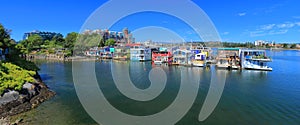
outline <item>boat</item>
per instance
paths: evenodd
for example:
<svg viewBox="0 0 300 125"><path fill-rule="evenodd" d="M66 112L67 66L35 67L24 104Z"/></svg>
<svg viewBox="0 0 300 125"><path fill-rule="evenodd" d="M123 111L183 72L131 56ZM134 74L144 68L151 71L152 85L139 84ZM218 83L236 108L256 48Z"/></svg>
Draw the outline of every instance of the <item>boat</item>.
<svg viewBox="0 0 300 125"><path fill-rule="evenodd" d="M190 65L191 63L191 58L193 58L193 53L192 55L191 51L184 49L177 49L173 51L173 56L172 65Z"/></svg>
<svg viewBox="0 0 300 125"><path fill-rule="evenodd" d="M163 63L168 63L172 62L172 56L171 52L166 49L168 48L159 48L159 50L156 50L152 51L152 61L154 62L155 60L159 60Z"/></svg>
<svg viewBox="0 0 300 125"><path fill-rule="evenodd" d="M130 60L133 61L138 61L142 62L147 61L151 61L151 50L152 49L141 46L138 46L138 47L131 48L130 51Z"/></svg>
<svg viewBox="0 0 300 125"><path fill-rule="evenodd" d="M218 51L217 62L216 67L220 69L227 69L236 70L241 69L239 53L240 53L240 49L238 48L219 48Z"/></svg>
<svg viewBox="0 0 300 125"><path fill-rule="evenodd" d="M207 47L199 46L192 46L191 53L195 54L194 55L194 56L191 62L193 66L202 67L206 66L208 60L212 59L210 58L211 56L212 51L211 48Z"/></svg>
<svg viewBox="0 0 300 125"><path fill-rule="evenodd" d="M266 55L266 51L264 50L242 50L241 53L242 64L242 68L250 70L255 70L272 71L273 69L271 67L267 66L267 63L272 61L271 58L267 57Z"/></svg>
<svg viewBox="0 0 300 125"><path fill-rule="evenodd" d="M100 58L103 59L112 59L113 58L112 53L108 52L103 52L105 53L100 53Z"/></svg>
<svg viewBox="0 0 300 125"><path fill-rule="evenodd" d="M192 61L192 65L195 66L200 67L204 67L206 64L206 54L204 53L200 53L195 55L195 59Z"/></svg>

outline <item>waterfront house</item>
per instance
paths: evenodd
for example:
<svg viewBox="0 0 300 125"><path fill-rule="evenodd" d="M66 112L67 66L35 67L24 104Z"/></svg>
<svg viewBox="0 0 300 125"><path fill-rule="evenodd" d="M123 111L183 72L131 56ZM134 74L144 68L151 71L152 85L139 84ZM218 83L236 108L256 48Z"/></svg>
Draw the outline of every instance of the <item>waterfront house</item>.
<svg viewBox="0 0 300 125"><path fill-rule="evenodd" d="M272 68L267 66L267 63L272 61L271 58L267 57L266 55L266 51L264 50L241 50L241 54L240 55L242 63L242 68L246 69L255 70L261 70L272 71Z"/></svg>
<svg viewBox="0 0 300 125"><path fill-rule="evenodd" d="M217 61L217 65L216 63L217 68L234 69L240 69L241 67L241 63L239 55L240 53L240 49L238 48L219 48L218 50Z"/></svg>
<svg viewBox="0 0 300 125"><path fill-rule="evenodd" d="M129 59L130 55L130 49L126 47L119 47L115 48L115 51L113 55L113 59L116 60L123 60L124 61Z"/></svg>
<svg viewBox="0 0 300 125"><path fill-rule="evenodd" d="M172 53L170 51L169 52L167 48L159 48L159 50L156 50L152 51L152 61L159 60L163 63L168 63L172 61Z"/></svg>
<svg viewBox="0 0 300 125"><path fill-rule="evenodd" d="M114 50L114 48L110 47L104 47L100 49L99 54L100 58L103 59L112 59Z"/></svg>
<svg viewBox="0 0 300 125"><path fill-rule="evenodd" d="M88 49L90 50L85 51L85 56L99 56L98 47L94 47L92 48Z"/></svg>
<svg viewBox="0 0 300 125"><path fill-rule="evenodd" d="M173 54L173 59L172 64L175 65L187 65L191 64L191 60L193 56L193 55L190 50L184 49L178 49L174 51Z"/></svg>
<svg viewBox="0 0 300 125"><path fill-rule="evenodd" d="M133 61L151 61L151 49L147 47L141 46L132 46L134 47L130 48L130 60Z"/></svg>
<svg viewBox="0 0 300 125"><path fill-rule="evenodd" d="M191 47L192 49L191 48L191 53L193 54L191 63L192 63L193 66L197 66L201 67L205 66L207 62L206 62L208 58L211 54L212 50L209 48L201 46L194 46L196 47Z"/></svg>

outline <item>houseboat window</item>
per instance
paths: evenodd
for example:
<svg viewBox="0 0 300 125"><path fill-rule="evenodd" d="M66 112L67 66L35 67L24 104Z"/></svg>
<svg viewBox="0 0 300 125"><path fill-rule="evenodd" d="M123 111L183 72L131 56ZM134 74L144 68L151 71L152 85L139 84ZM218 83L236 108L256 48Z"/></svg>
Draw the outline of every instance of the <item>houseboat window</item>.
<svg viewBox="0 0 300 125"><path fill-rule="evenodd" d="M146 52L144 50L140 50L140 54L142 54Z"/></svg>

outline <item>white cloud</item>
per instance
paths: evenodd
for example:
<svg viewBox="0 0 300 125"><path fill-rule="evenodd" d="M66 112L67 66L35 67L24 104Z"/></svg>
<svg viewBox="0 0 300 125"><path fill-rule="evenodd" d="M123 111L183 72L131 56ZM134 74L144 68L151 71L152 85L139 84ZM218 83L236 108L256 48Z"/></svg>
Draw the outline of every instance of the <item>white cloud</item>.
<svg viewBox="0 0 300 125"><path fill-rule="evenodd" d="M252 31L251 33L250 31L250 36L253 37L263 36L268 35L263 31Z"/></svg>
<svg viewBox="0 0 300 125"><path fill-rule="evenodd" d="M192 31L188 31L185 33L191 35L195 33Z"/></svg>
<svg viewBox="0 0 300 125"><path fill-rule="evenodd" d="M280 28L291 28L295 26L297 24L295 23L285 23L281 24L278 24L277 27Z"/></svg>
<svg viewBox="0 0 300 125"><path fill-rule="evenodd" d="M248 13L238 13L238 16L244 16Z"/></svg>
<svg viewBox="0 0 300 125"><path fill-rule="evenodd" d="M274 35L285 34L289 31L286 29L284 30L277 30L279 31L273 30L268 33L270 35Z"/></svg>
<svg viewBox="0 0 300 125"><path fill-rule="evenodd" d="M259 28L253 31L247 32L250 33L251 38L252 37L262 36L271 35L275 35L286 34L289 30L290 29L295 27L300 26L300 22L293 22L295 23L289 22L284 22L286 23L276 24L271 24L263 25L259 26Z"/></svg>
<svg viewBox="0 0 300 125"><path fill-rule="evenodd" d="M228 35L230 33L228 32L225 32L221 34L225 35Z"/></svg>
<svg viewBox="0 0 300 125"><path fill-rule="evenodd" d="M253 37L265 36L270 35L275 35L286 34L288 31L288 29L283 29L285 30L267 30L269 31L262 30L258 31L260 30L256 31L254 31L250 32L250 36Z"/></svg>
<svg viewBox="0 0 300 125"><path fill-rule="evenodd" d="M269 30L273 29L273 27L277 24L269 24L261 26L261 30Z"/></svg>

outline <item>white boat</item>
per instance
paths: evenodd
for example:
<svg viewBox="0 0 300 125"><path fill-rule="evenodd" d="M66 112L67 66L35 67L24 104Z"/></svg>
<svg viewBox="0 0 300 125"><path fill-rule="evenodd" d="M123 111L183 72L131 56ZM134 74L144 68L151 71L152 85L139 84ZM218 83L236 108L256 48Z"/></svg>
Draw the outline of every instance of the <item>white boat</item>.
<svg viewBox="0 0 300 125"><path fill-rule="evenodd" d="M151 59L151 49L149 48L147 48L139 46L140 47L135 47L130 49L130 60L133 61L150 61Z"/></svg>
<svg viewBox="0 0 300 125"><path fill-rule="evenodd" d="M200 54L196 54L195 57L195 58L192 62L193 66L202 67L204 67L206 63L206 54L204 53L198 53Z"/></svg>
<svg viewBox="0 0 300 125"><path fill-rule="evenodd" d="M267 58L266 54L265 50L242 50L241 53L242 64L242 68L252 70L257 70L272 71L273 69L271 67L267 66L267 63L272 61L268 56Z"/></svg>

